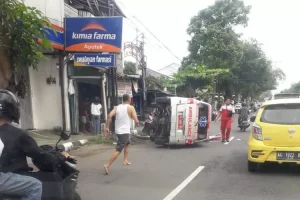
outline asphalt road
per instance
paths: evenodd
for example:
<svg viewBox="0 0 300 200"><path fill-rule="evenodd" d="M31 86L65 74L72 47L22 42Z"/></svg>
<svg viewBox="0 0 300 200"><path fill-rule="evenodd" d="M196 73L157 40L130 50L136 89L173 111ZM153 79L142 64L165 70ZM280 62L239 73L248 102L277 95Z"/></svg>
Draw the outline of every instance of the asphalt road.
<svg viewBox="0 0 300 200"><path fill-rule="evenodd" d="M122 156L111 166L111 176L104 175L103 165L110 155L111 151L100 152L84 158L80 158L78 166L81 170L78 189L83 199L84 200L94 200L98 199L107 200L197 200L254 200L293 200L299 199L300 195L299 185L300 185L299 173L296 168L283 168L276 166L270 166L269 170L265 169L260 172L250 173L247 170L247 146L248 132L240 132L236 126L235 122L231 136L234 137L229 144L224 144L219 141L202 143L198 147L182 148L157 148L149 142L142 142L131 147L130 158L132 165L127 167L122 166ZM219 133L218 124L214 124L210 134Z"/></svg>

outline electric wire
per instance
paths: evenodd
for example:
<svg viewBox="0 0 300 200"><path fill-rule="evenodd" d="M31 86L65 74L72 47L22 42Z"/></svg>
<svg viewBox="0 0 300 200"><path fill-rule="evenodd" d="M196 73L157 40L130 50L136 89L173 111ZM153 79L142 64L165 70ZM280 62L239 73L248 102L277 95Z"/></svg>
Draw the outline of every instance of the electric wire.
<svg viewBox="0 0 300 200"><path fill-rule="evenodd" d="M166 46L158 37L158 36L155 35L144 23L135 16L134 17L143 28L158 41L172 56L181 62L182 62L182 59L181 59L172 52L171 49ZM130 23L135 26L138 30L140 30L138 25L136 25L131 18L127 16L126 18L128 21ZM105 4L105 5L98 5L101 7L110 9L109 5L105 2L104 1L98 0L99 1L104 4ZM116 12L119 16L123 16L116 10L113 11ZM79 3L81 3L77 0L73 0L74 2ZM104 6L106 5L107 5L108 6ZM126 13L126 8L125 11Z"/></svg>

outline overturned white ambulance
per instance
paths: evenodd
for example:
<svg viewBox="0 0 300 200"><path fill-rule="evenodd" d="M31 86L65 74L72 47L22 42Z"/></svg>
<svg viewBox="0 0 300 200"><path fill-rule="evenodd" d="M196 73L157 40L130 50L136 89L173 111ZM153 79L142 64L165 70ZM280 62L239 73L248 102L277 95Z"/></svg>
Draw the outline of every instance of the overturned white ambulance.
<svg viewBox="0 0 300 200"><path fill-rule="evenodd" d="M202 101L198 101L193 98L171 97L157 97L155 103L151 105L156 108L157 112L155 115L157 125L154 131L151 136L152 140L158 145L169 145L182 144L191 145L200 141L207 140L208 136L207 134L208 132L211 120L211 105Z"/></svg>

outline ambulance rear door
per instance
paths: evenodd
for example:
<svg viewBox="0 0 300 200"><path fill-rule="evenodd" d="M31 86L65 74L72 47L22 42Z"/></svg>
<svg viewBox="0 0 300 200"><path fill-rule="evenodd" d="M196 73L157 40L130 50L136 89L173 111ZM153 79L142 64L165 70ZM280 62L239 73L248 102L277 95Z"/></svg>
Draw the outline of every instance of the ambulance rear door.
<svg viewBox="0 0 300 200"><path fill-rule="evenodd" d="M208 135L208 131L210 126L211 118L211 105L205 102L200 102L202 101L198 102L199 107L198 108L199 112L198 119L198 134L199 140L203 140L207 139Z"/></svg>

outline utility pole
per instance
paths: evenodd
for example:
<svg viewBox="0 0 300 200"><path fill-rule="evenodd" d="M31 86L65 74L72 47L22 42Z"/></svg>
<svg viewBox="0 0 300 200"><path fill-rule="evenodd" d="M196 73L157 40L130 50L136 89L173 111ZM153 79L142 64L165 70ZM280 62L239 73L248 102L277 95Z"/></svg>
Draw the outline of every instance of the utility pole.
<svg viewBox="0 0 300 200"><path fill-rule="evenodd" d="M216 90L217 88L216 89L217 85L217 79L215 79L214 82L213 92L212 97L212 107L215 109L216 108L215 101Z"/></svg>
<svg viewBox="0 0 300 200"><path fill-rule="evenodd" d="M139 31L137 27L136 30L136 49L135 47L136 53L136 74L139 70L139 53L140 53L138 48L139 44L139 38L138 40L139 35Z"/></svg>
<svg viewBox="0 0 300 200"><path fill-rule="evenodd" d="M111 111L117 104L117 81L116 70L116 66L114 67L109 68L109 80L110 78L109 85L108 84L109 88L110 105L109 110ZM110 1L112 0L108 0L109 6L109 16L114 16L115 11L114 4Z"/></svg>
<svg viewBox="0 0 300 200"><path fill-rule="evenodd" d="M65 56L63 52L61 50L59 53L59 81L61 89L61 93L62 107L62 113L63 127L63 131L67 132L66 131L66 111L65 106L66 108L65 101L65 87L64 76L65 76L64 72L64 67L66 67L64 62L64 58Z"/></svg>
<svg viewBox="0 0 300 200"><path fill-rule="evenodd" d="M117 80L117 66L116 66L112 68L113 72L113 98L112 105L113 105L112 107L113 109L115 105L116 107L118 103L117 99L118 101L118 95ZM112 11L111 16L114 16L115 10L114 4L111 3ZM118 56L117 54L116 57Z"/></svg>
<svg viewBox="0 0 300 200"><path fill-rule="evenodd" d="M144 51L144 43L145 37L143 33L142 35L142 40L140 46L141 56L141 60L142 76L142 85L143 101L143 112L145 112L147 98L146 89L146 85L145 81L146 75L146 67L147 67L146 65ZM143 117L144 119L144 114Z"/></svg>
<svg viewBox="0 0 300 200"><path fill-rule="evenodd" d="M113 66L115 67L110 67L108 73L108 96L110 99L108 100L110 105L109 108L109 113L117 104L117 82L116 67L118 66ZM109 16L114 16L115 11L114 4L110 1L112 0L108 0L109 6ZM112 123L112 132L116 131L115 130L115 125L114 127L115 122L115 118L113 118Z"/></svg>
<svg viewBox="0 0 300 200"><path fill-rule="evenodd" d="M107 104L108 108L108 112L110 112L112 105L113 88L112 80L113 74L112 68L109 68L108 71L107 75L108 75L107 85L108 93L108 100L107 98L108 106ZM110 0L108 0L108 5L109 9L108 14L110 17L112 14L112 5Z"/></svg>

